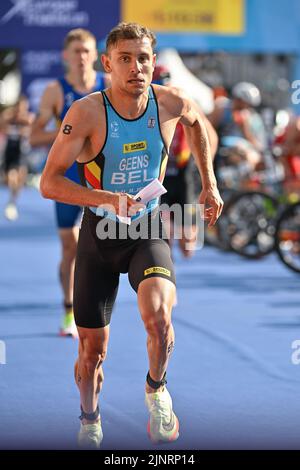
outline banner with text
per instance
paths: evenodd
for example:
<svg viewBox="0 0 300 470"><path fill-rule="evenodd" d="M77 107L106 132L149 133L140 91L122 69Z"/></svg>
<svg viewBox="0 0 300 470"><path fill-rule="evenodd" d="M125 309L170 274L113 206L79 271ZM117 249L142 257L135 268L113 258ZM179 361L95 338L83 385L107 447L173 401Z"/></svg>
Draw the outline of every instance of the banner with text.
<svg viewBox="0 0 300 470"><path fill-rule="evenodd" d="M242 34L244 31L244 0L151 0L151 2L136 2L136 0L121 0L121 16L123 21L135 21L139 23L147 25L151 30L162 32L201 32L219 34Z"/></svg>

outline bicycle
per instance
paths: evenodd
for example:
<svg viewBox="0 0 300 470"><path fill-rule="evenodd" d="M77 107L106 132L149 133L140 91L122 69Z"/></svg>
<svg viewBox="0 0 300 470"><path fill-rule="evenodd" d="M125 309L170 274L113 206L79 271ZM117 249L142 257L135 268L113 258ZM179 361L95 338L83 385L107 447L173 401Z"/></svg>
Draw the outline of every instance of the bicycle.
<svg viewBox="0 0 300 470"><path fill-rule="evenodd" d="M217 168L217 175L224 203L223 213L216 226L214 237L209 236L209 241L219 248L233 251L242 256L251 259L258 259L270 253L274 248L274 238L277 216L280 204L277 197L278 188L276 186L282 177L276 165L269 163L267 169L253 173L245 161L242 151L235 148L221 147L218 154L219 160Z"/></svg>
<svg viewBox="0 0 300 470"><path fill-rule="evenodd" d="M277 222L275 234L275 250L280 259L285 265L287 267L294 272L300 274L300 202L296 202L285 209L281 214Z"/></svg>

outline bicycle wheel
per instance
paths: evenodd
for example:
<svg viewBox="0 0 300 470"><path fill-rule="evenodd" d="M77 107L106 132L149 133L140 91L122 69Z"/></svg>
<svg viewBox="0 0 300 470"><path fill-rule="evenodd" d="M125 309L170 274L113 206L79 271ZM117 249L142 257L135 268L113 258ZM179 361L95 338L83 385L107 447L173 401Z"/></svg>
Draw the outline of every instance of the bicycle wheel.
<svg viewBox="0 0 300 470"><path fill-rule="evenodd" d="M242 256L251 259L258 259L270 253L274 248L274 240L276 220L279 203L274 197L259 191L250 191L240 193L232 197L224 209L224 219L223 224L220 224L220 229L225 232L221 236L229 241L229 244L232 250Z"/></svg>
<svg viewBox="0 0 300 470"><path fill-rule="evenodd" d="M275 239L275 249L281 260L287 267L295 272L300 273L300 202L287 207L278 220L276 228Z"/></svg>

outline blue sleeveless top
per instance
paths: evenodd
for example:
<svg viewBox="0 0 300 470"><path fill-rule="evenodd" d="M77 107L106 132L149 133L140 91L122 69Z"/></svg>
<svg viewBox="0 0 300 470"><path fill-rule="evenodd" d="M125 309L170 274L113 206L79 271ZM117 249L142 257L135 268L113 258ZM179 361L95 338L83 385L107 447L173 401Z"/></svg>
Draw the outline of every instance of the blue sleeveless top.
<svg viewBox="0 0 300 470"><path fill-rule="evenodd" d="M74 101L83 98L87 94L82 94L73 89L72 85L67 82L65 78L62 78L57 81L60 83L63 93L63 107L61 112L57 119L57 126L60 126L67 112L71 106ZM79 183L80 181L77 166L75 161L74 164L66 171L65 176L75 182ZM96 75L96 80L94 88L92 89L90 93L103 90L105 86L104 74L98 72Z"/></svg>
<svg viewBox="0 0 300 470"><path fill-rule="evenodd" d="M90 188L101 189L116 192L125 192L133 196L157 177L162 182L164 177L168 158L166 147L164 143L160 128L158 106L153 88L149 86L148 93L148 100L146 108L142 115L135 119L127 119L123 117L114 109L105 92L102 92L106 116L106 137L103 147L97 156L88 163L78 163L78 166L82 184ZM149 202L145 210L130 218L133 220L153 210L158 204L157 198ZM115 215L106 211L104 215L116 221ZM90 207L91 211L101 215L98 208Z"/></svg>

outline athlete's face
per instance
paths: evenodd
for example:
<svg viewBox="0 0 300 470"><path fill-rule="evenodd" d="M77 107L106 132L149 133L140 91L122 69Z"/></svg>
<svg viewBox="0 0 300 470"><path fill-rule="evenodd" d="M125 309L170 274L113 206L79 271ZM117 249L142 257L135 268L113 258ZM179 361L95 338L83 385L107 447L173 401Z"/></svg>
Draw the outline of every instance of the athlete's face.
<svg viewBox="0 0 300 470"><path fill-rule="evenodd" d="M119 40L117 44L110 49L108 55L103 55L102 60L105 71L110 73L111 81L113 87L115 86L124 91L132 95L137 96L143 93L148 87L152 80L156 57L153 53L151 43L148 37L141 39Z"/></svg>
<svg viewBox="0 0 300 470"><path fill-rule="evenodd" d="M70 72L79 73L77 72L83 71L85 72L93 69L93 65L97 58L97 51L95 42L92 38L84 41L79 40L75 40L71 42L63 52L63 58L67 65Z"/></svg>

